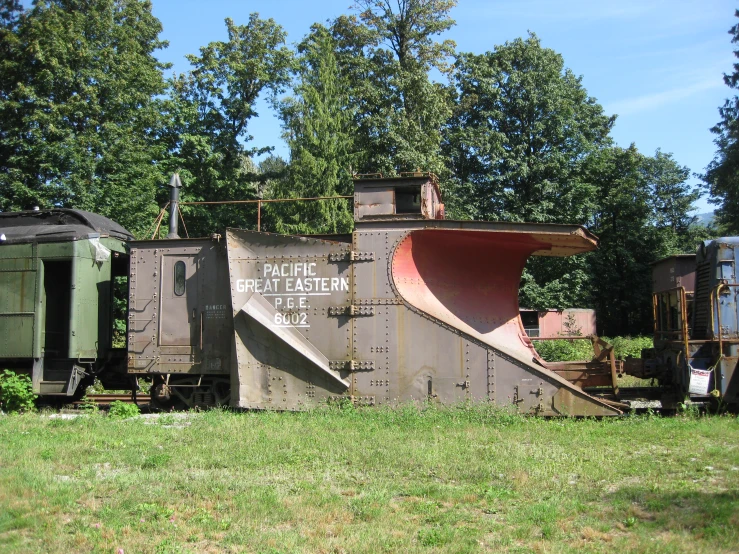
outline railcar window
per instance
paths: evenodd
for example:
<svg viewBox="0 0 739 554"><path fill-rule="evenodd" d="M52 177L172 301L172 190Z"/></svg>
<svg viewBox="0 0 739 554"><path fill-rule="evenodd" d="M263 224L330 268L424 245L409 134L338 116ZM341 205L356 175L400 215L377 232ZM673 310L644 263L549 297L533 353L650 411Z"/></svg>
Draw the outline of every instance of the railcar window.
<svg viewBox="0 0 739 554"><path fill-rule="evenodd" d="M395 189L396 207L396 214L402 214L421 213L421 187L398 187Z"/></svg>
<svg viewBox="0 0 739 554"><path fill-rule="evenodd" d="M177 261L174 266L174 291L175 295L180 296L184 295L185 291L185 263L182 261Z"/></svg>

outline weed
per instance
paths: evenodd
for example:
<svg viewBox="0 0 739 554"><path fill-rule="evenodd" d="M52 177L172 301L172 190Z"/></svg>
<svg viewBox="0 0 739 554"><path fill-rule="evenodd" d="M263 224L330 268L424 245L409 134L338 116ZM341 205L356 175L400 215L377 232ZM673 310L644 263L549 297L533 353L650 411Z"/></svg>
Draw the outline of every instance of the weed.
<svg viewBox="0 0 739 554"><path fill-rule="evenodd" d="M134 515L144 520L144 522L151 520L158 521L169 520L174 514L174 510L168 507L153 503L141 503L136 506L134 510Z"/></svg>
<svg viewBox="0 0 739 554"><path fill-rule="evenodd" d="M692 419L697 419L700 415L700 409L698 405L694 403L686 401L678 404L677 409L678 414L685 418Z"/></svg>
<svg viewBox="0 0 739 554"><path fill-rule="evenodd" d="M179 545L177 540L173 539L165 539L158 544L154 550L155 554L176 554L184 551L182 549Z"/></svg>
<svg viewBox="0 0 739 554"><path fill-rule="evenodd" d="M110 403L109 416L115 418L125 419L137 416L140 412L139 407L135 404L131 403L127 403L117 400Z"/></svg>
<svg viewBox="0 0 739 554"><path fill-rule="evenodd" d="M95 378L93 384L87 387L85 391L85 395L94 394L102 394L111 391L106 391L106 390L102 383L99 379Z"/></svg>
<svg viewBox="0 0 739 554"><path fill-rule="evenodd" d="M483 491L483 497L489 500L503 500L513 498L516 496L516 492L507 487L492 486Z"/></svg>
<svg viewBox="0 0 739 554"><path fill-rule="evenodd" d="M635 337L627 336L610 338L603 337L604 340L614 346L614 353L618 359L625 359L628 357L640 358L642 349L654 348L653 339L651 336L639 336Z"/></svg>
<svg viewBox="0 0 739 554"><path fill-rule="evenodd" d="M12 413L35 411L35 402L36 396L33 392L31 379L28 375L18 374L12 371L5 369L0 376L0 410Z"/></svg>
<svg viewBox="0 0 739 554"><path fill-rule="evenodd" d="M340 411L353 413L356 409L356 408L351 398L345 397L339 397L335 399L330 399L328 403L328 407Z"/></svg>
<svg viewBox="0 0 739 554"><path fill-rule="evenodd" d="M150 379L138 378L137 383L139 387L139 395L148 395L150 392L152 383Z"/></svg>
<svg viewBox="0 0 739 554"><path fill-rule="evenodd" d="M590 340L579 340L567 340L537 341L534 343L537 351L544 360L551 362L562 361L585 360L593 359L593 350Z"/></svg>
<svg viewBox="0 0 739 554"><path fill-rule="evenodd" d="M574 340L535 341L535 348L542 358L549 362L563 361L586 360L592 359L593 355L592 345L589 340L580 339ZM642 349L653 347L653 337L627 337L601 338L614 347L614 352L617 359L624 359L628 357L640 358Z"/></svg>
<svg viewBox="0 0 739 554"><path fill-rule="evenodd" d="M171 459L171 455L164 453L158 453L151 456L147 457L141 465L141 469L154 469L166 466Z"/></svg>
<svg viewBox="0 0 739 554"><path fill-rule="evenodd" d="M418 541L422 546L431 547L442 546L448 544L453 540L454 536L453 530L447 526L434 526L434 527L422 529L418 531Z"/></svg>
<svg viewBox="0 0 739 554"><path fill-rule="evenodd" d="M99 405L91 398L86 394L82 398L79 405L80 410L85 413L99 413Z"/></svg>

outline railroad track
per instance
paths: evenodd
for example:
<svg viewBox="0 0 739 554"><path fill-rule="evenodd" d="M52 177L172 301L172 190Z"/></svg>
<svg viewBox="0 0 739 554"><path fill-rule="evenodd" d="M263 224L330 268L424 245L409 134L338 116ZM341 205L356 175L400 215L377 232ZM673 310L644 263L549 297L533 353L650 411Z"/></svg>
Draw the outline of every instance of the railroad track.
<svg viewBox="0 0 739 554"><path fill-rule="evenodd" d="M87 394L86 398L88 402L91 401L99 405L110 405L113 401L118 401L126 403L134 403L131 394ZM149 398L148 394L138 394L136 403L140 405L149 403ZM81 406L85 401L81 399L72 403L76 406Z"/></svg>

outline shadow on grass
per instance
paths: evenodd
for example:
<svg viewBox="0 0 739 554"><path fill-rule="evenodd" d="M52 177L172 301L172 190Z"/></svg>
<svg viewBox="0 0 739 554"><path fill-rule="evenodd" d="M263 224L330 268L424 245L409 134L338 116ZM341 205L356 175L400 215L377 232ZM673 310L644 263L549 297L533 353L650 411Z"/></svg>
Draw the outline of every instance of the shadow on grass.
<svg viewBox="0 0 739 554"><path fill-rule="evenodd" d="M717 545L732 547L739 545L739 491L709 492L672 492L668 493L636 487L619 489L608 497L609 502L623 517L622 524L628 527L642 526L652 533L688 533L697 539L702 539Z"/></svg>

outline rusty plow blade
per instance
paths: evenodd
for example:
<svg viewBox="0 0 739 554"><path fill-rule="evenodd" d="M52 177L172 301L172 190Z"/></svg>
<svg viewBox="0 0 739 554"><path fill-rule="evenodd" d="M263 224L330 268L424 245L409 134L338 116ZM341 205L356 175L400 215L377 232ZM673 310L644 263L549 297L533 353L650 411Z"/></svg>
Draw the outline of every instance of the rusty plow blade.
<svg viewBox="0 0 739 554"><path fill-rule="evenodd" d="M490 399L501 405L512 403L544 415L617 415L621 413L616 407L586 393L579 387L547 368L525 332L519 315L518 294L519 283L526 260L532 255L562 256L592 250L596 245L596 239L581 227L577 233L559 233L536 229L540 227L554 228L558 226L528 226L532 231L507 232L491 225L490 232L480 223L475 230L440 228L428 228L410 231L396 248L392 260L392 278L399 295L413 308L451 328L492 348L499 358L508 362L508 370L499 362L494 378L494 389L489 390Z"/></svg>

